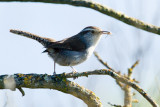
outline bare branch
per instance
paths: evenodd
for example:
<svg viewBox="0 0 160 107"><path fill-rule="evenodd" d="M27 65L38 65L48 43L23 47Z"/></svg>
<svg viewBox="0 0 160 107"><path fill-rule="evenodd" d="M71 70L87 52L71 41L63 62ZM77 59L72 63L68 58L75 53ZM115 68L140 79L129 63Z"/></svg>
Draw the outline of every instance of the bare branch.
<svg viewBox="0 0 160 107"><path fill-rule="evenodd" d="M25 94L24 90L20 87L18 89L22 94L23 97Z"/></svg>
<svg viewBox="0 0 160 107"><path fill-rule="evenodd" d="M131 107L132 103L132 99L131 86L127 85L126 85L124 89L124 94L125 92L124 99L124 107Z"/></svg>
<svg viewBox="0 0 160 107"><path fill-rule="evenodd" d="M115 72L115 70L110 67L106 62L104 62L98 54L97 52L94 52L94 54L96 57L100 62L102 64L107 68Z"/></svg>
<svg viewBox="0 0 160 107"><path fill-rule="evenodd" d="M139 60L138 60L131 66L132 70L139 64Z"/></svg>
<svg viewBox="0 0 160 107"><path fill-rule="evenodd" d="M124 84L117 80L116 79L116 83L119 85L122 90L124 90L125 86Z"/></svg>
<svg viewBox="0 0 160 107"><path fill-rule="evenodd" d="M133 99L132 101L133 103L137 103L140 102L136 99Z"/></svg>
<svg viewBox="0 0 160 107"><path fill-rule="evenodd" d="M108 104L114 107L122 107L124 106L113 104L112 105L109 101Z"/></svg>
<svg viewBox="0 0 160 107"><path fill-rule="evenodd" d="M147 100L148 100L153 107L158 107L156 103L152 100L152 98L148 96L146 92L144 90L134 83L125 78L120 76L116 73L110 70L102 69L101 70L97 70L85 72L77 73L79 72L73 73L69 73L57 74L56 77L45 74L14 74L14 78L16 83L16 88L22 87L29 88L45 88L54 89L70 94L79 98L83 100L88 106L92 105L91 107L95 107L93 105L97 105L101 106L101 102L100 102L98 97L96 97L94 93L91 91L80 86L76 83L70 81L65 78L72 78L85 76L87 77L90 75L108 75L117 80L130 86L136 90ZM1 75L0 78L0 89L6 89L5 86L4 82L5 78L8 75Z"/></svg>
<svg viewBox="0 0 160 107"><path fill-rule="evenodd" d="M66 4L76 6L85 7L96 10L97 11L106 15L110 16L127 24L143 30L154 33L160 35L160 27L145 23L145 22L139 20L132 17L130 17L118 11L116 11L108 7L98 3L94 2L90 0L0 0L1 2L3 1L8 2L12 1L29 2L36 2L51 3L62 4Z"/></svg>
<svg viewBox="0 0 160 107"><path fill-rule="evenodd" d="M131 66L132 67L128 69L128 78L132 79L131 78L131 76L134 68L139 64L139 60L138 60Z"/></svg>
<svg viewBox="0 0 160 107"><path fill-rule="evenodd" d="M138 65L139 61L137 61L133 64L131 68L128 69L128 74L127 76L123 75L125 76L120 75L120 72L118 75L118 72L117 72L111 68L108 64L104 62L96 52L94 52L94 54L99 61L107 68L110 70L107 70L113 73L114 73L120 77L121 78L115 78L116 80L116 82L120 87L121 89L125 91L125 95L124 99L125 97L124 103L126 107L130 107L132 103L131 87L138 91L141 95L147 99L154 107L157 107L157 104L145 93L142 89L141 90L139 86L133 83L133 82L137 82L136 81L135 79L132 80L131 78L132 72L136 65ZM125 83L127 85L125 85L121 83ZM112 75L109 76L112 76L114 78ZM107 75L109 75L108 73Z"/></svg>
<svg viewBox="0 0 160 107"><path fill-rule="evenodd" d="M124 92L125 92L124 101L124 106L127 107L131 107L132 105L132 97L131 86L127 85L125 85ZM131 77L133 70L136 66L137 64L138 66L139 61L138 60L131 66L132 67L128 69L128 75L127 76L128 80L131 80Z"/></svg>
<svg viewBox="0 0 160 107"><path fill-rule="evenodd" d="M9 77L14 77L15 84L15 88L18 88L23 93L21 89L21 87L30 88L34 88L32 89L38 88L42 88L55 89L60 91L66 93L70 94L84 101L88 106L89 107L101 107L102 105L98 97L91 91L81 86L76 83L70 81L65 78L62 78L61 75L56 76L44 74L15 74ZM9 78L5 78L9 76L7 75L1 75L0 78L0 89L11 89L13 88L4 87L8 84L10 83L6 82L4 82L8 79L11 79Z"/></svg>
<svg viewBox="0 0 160 107"><path fill-rule="evenodd" d="M63 73L64 77L69 78L80 77L84 76L88 77L90 75L108 75L117 80L130 86L139 92L153 107L158 107L158 105L154 102L150 96L148 96L148 94L141 88L133 82L129 81L128 79L123 77L119 75L115 72L111 71L113 70L102 69L101 70L97 70L85 72L77 73L79 72L72 74L74 73L65 73L64 74Z"/></svg>

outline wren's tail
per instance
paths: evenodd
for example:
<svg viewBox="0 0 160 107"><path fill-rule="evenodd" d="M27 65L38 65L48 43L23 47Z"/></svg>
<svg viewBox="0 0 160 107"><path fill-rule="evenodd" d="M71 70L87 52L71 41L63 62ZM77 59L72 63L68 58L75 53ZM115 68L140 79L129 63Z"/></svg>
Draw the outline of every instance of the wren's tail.
<svg viewBox="0 0 160 107"><path fill-rule="evenodd" d="M31 33L18 30L15 30L11 29L10 32L12 32L12 33L20 35L26 37L33 39L39 42L45 47L46 47L47 49L48 45L50 45L51 42L55 42L55 40L48 38L37 36L39 35L31 34Z"/></svg>

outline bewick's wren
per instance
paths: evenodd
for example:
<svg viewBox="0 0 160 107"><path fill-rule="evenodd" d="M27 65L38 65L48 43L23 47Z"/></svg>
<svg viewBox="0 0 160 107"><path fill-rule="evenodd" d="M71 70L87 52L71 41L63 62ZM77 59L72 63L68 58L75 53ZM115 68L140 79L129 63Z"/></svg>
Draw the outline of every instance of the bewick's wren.
<svg viewBox="0 0 160 107"><path fill-rule="evenodd" d="M103 34L110 34L110 32L106 31L102 31L101 29L97 27L90 26L83 29L83 30L76 35L62 40L61 41L57 41L53 39L42 37L29 33L23 31L15 30L10 30L10 32L21 35L26 37L31 38L41 43L46 49L44 52L48 52L48 54L54 61L54 74L56 73L55 70L55 64L58 63L59 65L66 66L71 66L71 68L75 71L72 66L77 65L85 61L90 56L91 56L102 35Z"/></svg>

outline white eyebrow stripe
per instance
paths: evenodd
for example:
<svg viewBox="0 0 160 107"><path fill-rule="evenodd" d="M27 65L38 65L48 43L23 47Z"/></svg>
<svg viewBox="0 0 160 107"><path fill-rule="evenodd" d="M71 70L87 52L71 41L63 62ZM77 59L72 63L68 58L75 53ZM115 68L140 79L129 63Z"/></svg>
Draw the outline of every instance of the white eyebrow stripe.
<svg viewBox="0 0 160 107"><path fill-rule="evenodd" d="M87 28L82 31L87 31L96 30L92 28L91 28Z"/></svg>

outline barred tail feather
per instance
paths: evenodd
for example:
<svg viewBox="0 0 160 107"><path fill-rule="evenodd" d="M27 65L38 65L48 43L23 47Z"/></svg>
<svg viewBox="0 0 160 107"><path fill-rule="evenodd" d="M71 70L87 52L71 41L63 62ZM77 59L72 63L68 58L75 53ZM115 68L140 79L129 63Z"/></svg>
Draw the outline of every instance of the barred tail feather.
<svg viewBox="0 0 160 107"><path fill-rule="evenodd" d="M15 30L11 29L10 32L11 32L15 34L16 34L29 38L33 39L39 42L44 46L47 47L51 42L55 42L55 40L48 38L41 37L37 35L29 33L30 32L19 31L21 30Z"/></svg>

